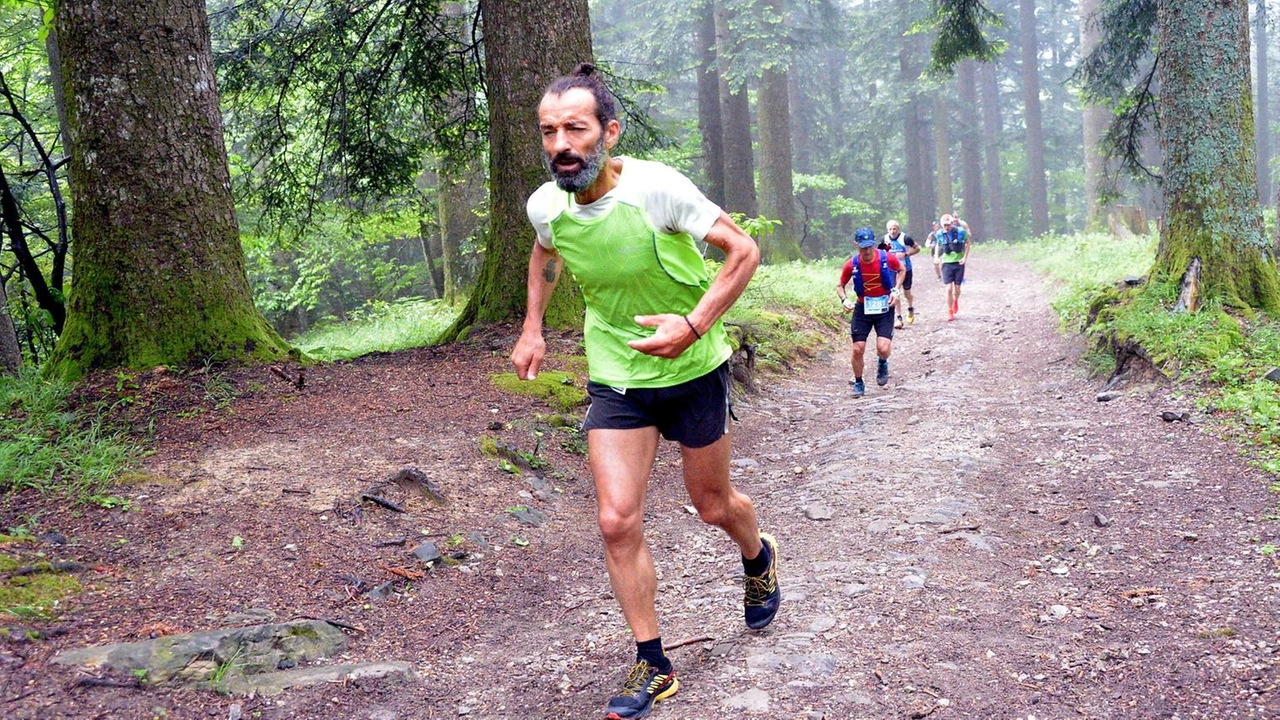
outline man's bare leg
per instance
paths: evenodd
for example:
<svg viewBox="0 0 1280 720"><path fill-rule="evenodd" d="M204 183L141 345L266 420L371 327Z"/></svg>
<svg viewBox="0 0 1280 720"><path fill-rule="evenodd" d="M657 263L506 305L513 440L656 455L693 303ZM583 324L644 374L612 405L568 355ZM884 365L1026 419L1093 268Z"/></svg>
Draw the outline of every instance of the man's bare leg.
<svg viewBox="0 0 1280 720"><path fill-rule="evenodd" d="M643 535L643 511L649 478L656 454L658 439L658 429L650 427L632 430L597 429L588 431L589 462L597 494L598 522L605 548L606 565L614 594L637 641L650 640L659 637L655 606L656 576L653 559Z"/></svg>
<svg viewBox="0 0 1280 720"><path fill-rule="evenodd" d="M685 485L694 506L705 523L719 527L725 531L739 547L744 558L756 558L762 546L756 513L751 499L734 488L729 479L730 448L730 434L726 434L710 446L695 449L681 446Z"/></svg>

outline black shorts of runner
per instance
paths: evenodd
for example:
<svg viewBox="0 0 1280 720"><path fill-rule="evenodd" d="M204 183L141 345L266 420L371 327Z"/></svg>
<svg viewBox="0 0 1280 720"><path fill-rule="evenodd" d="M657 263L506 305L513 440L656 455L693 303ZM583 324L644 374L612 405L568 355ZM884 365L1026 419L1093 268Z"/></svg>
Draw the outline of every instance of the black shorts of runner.
<svg viewBox="0 0 1280 720"><path fill-rule="evenodd" d="M942 263L942 282L945 284L963 284L964 280L964 272L966 266L959 263Z"/></svg>
<svg viewBox="0 0 1280 720"><path fill-rule="evenodd" d="M591 402L583 426L584 432L596 429L634 429L656 427L664 438L694 449L711 445L727 433L730 404L728 362L707 374L675 386L664 388L633 388L622 391L606 385L589 381L587 387Z"/></svg>
<svg viewBox="0 0 1280 720"><path fill-rule="evenodd" d="M913 268L909 268L905 270L905 276L904 281L902 287L903 290L911 290L913 286Z"/></svg>
<svg viewBox="0 0 1280 720"><path fill-rule="evenodd" d="M891 309L883 313L871 315L864 314L863 305L860 301L855 307L851 323L851 335L853 342L866 342L873 328L879 338L892 339L894 330L894 314Z"/></svg>

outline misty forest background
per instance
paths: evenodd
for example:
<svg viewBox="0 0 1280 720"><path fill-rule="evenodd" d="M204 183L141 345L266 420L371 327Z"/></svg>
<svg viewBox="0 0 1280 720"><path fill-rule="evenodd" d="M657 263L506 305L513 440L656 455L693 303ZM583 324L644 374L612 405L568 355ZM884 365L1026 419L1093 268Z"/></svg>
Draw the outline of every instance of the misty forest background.
<svg viewBox="0 0 1280 720"><path fill-rule="evenodd" d="M146 77L149 59L209 43L235 216L183 221L225 227L239 239L253 305L271 328L245 330L243 347L286 349L273 334L320 357L344 356L323 331L337 323L416 317L422 343L459 337L475 323L518 319L523 310L523 274L532 232L520 222L526 193L544 178L531 113L547 80L594 56L626 111L621 153L660 160L685 172L759 240L767 263L848 256L852 229L896 219L921 243L939 213L957 211L980 241L1059 243L1076 232L1105 232L1120 243L1145 243L1169 208L1164 141L1174 123L1195 120L1196 106L1157 114L1158 103L1203 95L1190 82L1161 94L1156 31L1200 12L1196 0L994 0L988 4L915 0L617 0L522 2L227 0L206 2L208 38L189 2L45 5L9 0L0 4L0 203L4 231L0 273L12 327L0 328L7 367L38 366L53 359L71 375L94 368L219 359L228 354L198 343L136 355L118 347L194 330L179 317L177 330L147 326L142 317L167 314L154 298L118 308L110 298L182 274L188 237L176 232L176 256L148 235L209 205L196 192L187 208L137 217L119 234L127 197L149 197L149 208L181 195L164 175L186 171L182 187L203 187L222 170L188 162L217 150L183 151L137 119L177 112L187 99L140 84L121 95L134 113L119 121L93 68L120 38L139 38L141 62L113 82ZM1276 50L1267 4L1231 2L1229 33L1208 35L1253 82L1230 102L1252 147L1232 167L1247 169L1254 186L1240 223L1210 227L1212 244L1259 247L1273 276L1272 230L1262 234L1261 211L1275 202L1269 57ZM1228 291L1228 305L1275 309L1275 277L1254 293ZM230 257L188 271L197 277L215 276L241 260ZM67 316L79 260L83 320ZM1176 280L1189 254L1164 251ZM1201 201L1210 205L1239 206L1239 197Z"/></svg>

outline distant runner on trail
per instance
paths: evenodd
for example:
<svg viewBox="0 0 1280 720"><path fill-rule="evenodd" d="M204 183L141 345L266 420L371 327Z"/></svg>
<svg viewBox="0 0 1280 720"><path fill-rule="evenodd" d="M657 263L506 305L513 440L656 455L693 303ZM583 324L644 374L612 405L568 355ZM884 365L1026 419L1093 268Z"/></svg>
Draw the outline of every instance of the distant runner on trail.
<svg viewBox="0 0 1280 720"><path fill-rule="evenodd" d="M864 357L867 340L872 329L877 333L876 347L878 362L876 381L879 386L886 386L889 380L889 361L894 327L892 309L900 304L904 278L903 265L893 253L878 248L875 232L870 228L861 228L854 233L857 251L843 267L837 287L837 293L846 311L852 311L851 325L852 349L851 363L854 376L852 393L855 398L865 395L865 384L863 380ZM852 279L856 300L847 294L847 287Z"/></svg>
<svg viewBox="0 0 1280 720"><path fill-rule="evenodd" d="M729 483L729 341L720 319L745 288L759 263L758 245L684 176L663 164L609 155L621 133L614 100L593 66L583 63L571 74L553 81L540 101L538 116L546 163L555 180L540 187L528 200L528 215L538 235L529 262L527 316L511 358L520 379L534 380L545 354L542 318L562 268L567 266L582 289L586 307L584 335L591 402L584 424L610 583L637 644L637 658L619 694L608 701L607 719L645 717L655 702L673 695L680 686L661 642L655 606L656 571L643 531L645 497L660 436L680 444L685 486L702 520L723 529L740 548L745 572L744 619L750 629L764 628L775 618L782 597L777 579L777 542L759 530L753 502ZM724 265L712 281L694 241L702 240L725 252Z"/></svg>
<svg viewBox="0 0 1280 720"><path fill-rule="evenodd" d="M881 238L880 249L891 251L905 266L905 278L901 286L907 302L907 324L913 324L915 320L914 302L912 293L913 279L913 269L911 256L920 252L920 248L912 237L902 232L900 224L897 220L890 220L886 225L886 234ZM897 308L895 328L899 329L904 327L902 310L902 305L899 301Z"/></svg>
<svg viewBox="0 0 1280 720"><path fill-rule="evenodd" d="M940 268L940 276L947 290L948 321L952 321L959 310L959 301L965 274L965 265L970 249L970 234L966 224L948 213L939 218L943 227L936 233L934 252L935 262Z"/></svg>

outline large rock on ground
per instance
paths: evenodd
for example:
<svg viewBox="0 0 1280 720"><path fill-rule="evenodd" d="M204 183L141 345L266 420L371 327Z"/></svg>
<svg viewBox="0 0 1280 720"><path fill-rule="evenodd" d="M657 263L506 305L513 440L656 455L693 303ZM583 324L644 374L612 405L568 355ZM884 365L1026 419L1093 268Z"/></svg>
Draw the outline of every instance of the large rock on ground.
<svg viewBox="0 0 1280 720"><path fill-rule="evenodd" d="M245 676L268 672L332 656L346 647L346 636L340 629L325 621L309 620L225 629L167 636L141 642L121 643L70 650L53 657L53 663L111 670L142 677L147 684L161 684L173 681L217 684L235 675Z"/></svg>

